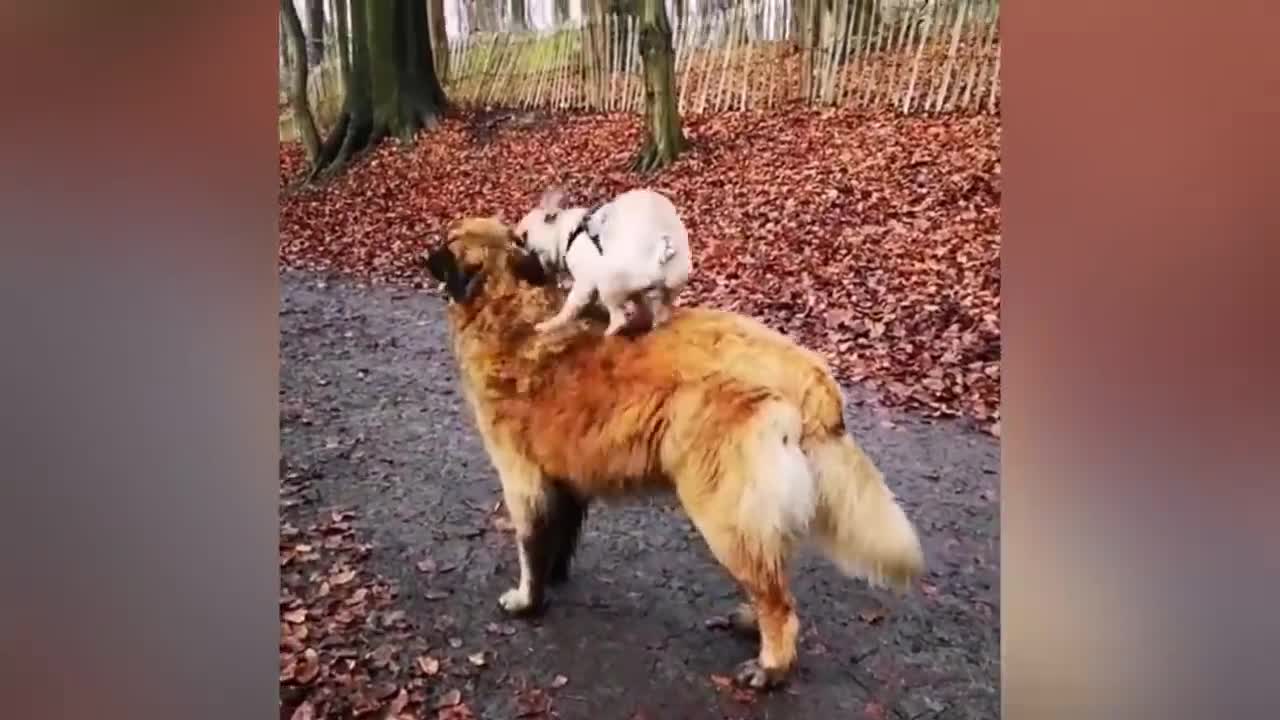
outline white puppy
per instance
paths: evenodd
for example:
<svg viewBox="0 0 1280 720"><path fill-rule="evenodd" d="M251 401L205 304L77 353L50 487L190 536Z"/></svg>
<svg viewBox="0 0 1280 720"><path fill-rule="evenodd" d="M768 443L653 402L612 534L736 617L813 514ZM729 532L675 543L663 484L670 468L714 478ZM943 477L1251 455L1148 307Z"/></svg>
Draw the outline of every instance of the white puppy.
<svg viewBox="0 0 1280 720"><path fill-rule="evenodd" d="M594 211L580 207L560 209L560 192L545 192L538 207L526 214L515 228L518 243L537 254L548 271L572 275L572 285L565 304L555 316L537 325L539 333L557 329L572 321L589 304L594 293L609 313L608 336L624 328L627 318L623 308L627 301L644 302L655 328L669 319L673 300L687 283L692 268L687 232L671 200L648 188L625 192Z"/></svg>

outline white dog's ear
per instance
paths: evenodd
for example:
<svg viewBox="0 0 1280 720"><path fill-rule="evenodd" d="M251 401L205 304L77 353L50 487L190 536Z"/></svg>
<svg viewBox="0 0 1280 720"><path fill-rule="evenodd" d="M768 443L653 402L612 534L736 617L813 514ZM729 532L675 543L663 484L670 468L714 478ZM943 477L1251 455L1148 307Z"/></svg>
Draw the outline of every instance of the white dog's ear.
<svg viewBox="0 0 1280 720"><path fill-rule="evenodd" d="M563 191L557 188L549 188L543 193L539 203L539 207L548 213L552 214L556 213L559 209L564 196Z"/></svg>

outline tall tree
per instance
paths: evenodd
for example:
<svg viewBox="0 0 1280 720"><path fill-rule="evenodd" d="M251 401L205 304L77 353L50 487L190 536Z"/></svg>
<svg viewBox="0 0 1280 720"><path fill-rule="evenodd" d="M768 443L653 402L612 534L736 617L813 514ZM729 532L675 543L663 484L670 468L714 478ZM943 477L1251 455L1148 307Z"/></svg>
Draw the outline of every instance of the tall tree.
<svg viewBox="0 0 1280 720"><path fill-rule="evenodd" d="M590 65L592 76L590 84L593 107L602 107L608 77L605 71L608 66L607 49L606 0L581 0L583 14L588 17L587 40L591 56Z"/></svg>
<svg viewBox="0 0 1280 720"><path fill-rule="evenodd" d="M325 16L323 0L306 0L308 43L308 49L307 56L309 64L314 67L322 62L324 54L324 32Z"/></svg>
<svg viewBox="0 0 1280 720"><path fill-rule="evenodd" d="M338 46L338 51L340 70L344 79L350 77L351 67L351 48L349 24L349 12L350 8L348 0L334 0L336 36L335 40Z"/></svg>
<svg viewBox="0 0 1280 720"><path fill-rule="evenodd" d="M436 73L441 82L447 82L449 70L449 59L446 17L444 9L444 0L428 0L429 5L428 10L430 30L431 45L435 52Z"/></svg>
<svg viewBox="0 0 1280 720"><path fill-rule="evenodd" d="M527 30L528 26L526 0L511 0L510 4L511 22L512 29L519 31Z"/></svg>
<svg viewBox="0 0 1280 720"><path fill-rule="evenodd" d="M639 47L643 61L648 139L633 164L634 169L646 172L669 166L686 146L678 111L671 29L663 0L643 0L641 11Z"/></svg>
<svg viewBox="0 0 1280 720"><path fill-rule="evenodd" d="M497 32L500 28L500 18L501 14L498 3L502 0L472 0L475 7L476 22L475 29L484 32Z"/></svg>
<svg viewBox="0 0 1280 720"><path fill-rule="evenodd" d="M392 135L409 142L418 130L433 127L445 111L447 101L435 70L425 2L421 0L349 0L351 7L352 60L342 114L323 146L313 175L336 173L358 153Z"/></svg>
<svg viewBox="0 0 1280 720"><path fill-rule="evenodd" d="M566 23L571 17L570 4L569 0L555 0L554 11L554 22L557 24Z"/></svg>
<svg viewBox="0 0 1280 720"><path fill-rule="evenodd" d="M314 169L320 152L320 139L310 107L307 92L307 79L309 71L306 54L306 41L300 19L292 0L280 0L282 24L294 59L290 65L289 98L292 112L308 157Z"/></svg>

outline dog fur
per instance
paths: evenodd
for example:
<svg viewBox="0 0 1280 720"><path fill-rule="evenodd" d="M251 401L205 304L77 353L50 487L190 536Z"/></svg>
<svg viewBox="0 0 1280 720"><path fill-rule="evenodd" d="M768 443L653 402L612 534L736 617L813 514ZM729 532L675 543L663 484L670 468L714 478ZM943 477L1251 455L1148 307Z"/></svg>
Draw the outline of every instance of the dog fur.
<svg viewBox="0 0 1280 720"><path fill-rule="evenodd" d="M784 679L795 661L799 623L787 582L786 564L793 549L810 539L845 573L905 591L925 568L916 531L873 463L845 431L842 393L821 358L747 316L711 309L679 308L662 328L633 337L603 335L601 318L578 318L579 333L538 334L533 326L564 298L536 257L511 243L511 231L500 222L468 220L458 224L426 263L451 296L448 315L464 392L501 483L505 502L515 527L521 574L519 584L501 596L500 605L510 614L534 612L542 607L546 585L564 581L589 500L672 489L715 556L744 590L751 606L738 613L740 621L757 624L760 640L759 656L740 665L734 678L749 687L769 687Z"/></svg>

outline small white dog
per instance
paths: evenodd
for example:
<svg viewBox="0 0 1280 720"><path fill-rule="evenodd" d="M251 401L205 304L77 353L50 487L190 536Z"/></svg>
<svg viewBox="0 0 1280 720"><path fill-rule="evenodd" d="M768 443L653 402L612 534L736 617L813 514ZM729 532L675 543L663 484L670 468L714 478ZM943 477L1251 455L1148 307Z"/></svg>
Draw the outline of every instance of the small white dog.
<svg viewBox="0 0 1280 720"><path fill-rule="evenodd" d="M617 334L627 323L624 307L628 300L644 304L655 328L669 319L672 302L688 281L692 269L687 231L673 203L665 196L648 188L626 191L593 212L581 207L561 209L561 192L546 191L537 207L525 215L514 229L519 244L537 254L548 271L558 274L568 272L573 281L565 304L555 316L537 325L538 332L554 331L572 321L590 303L594 293L610 314L606 335Z"/></svg>

